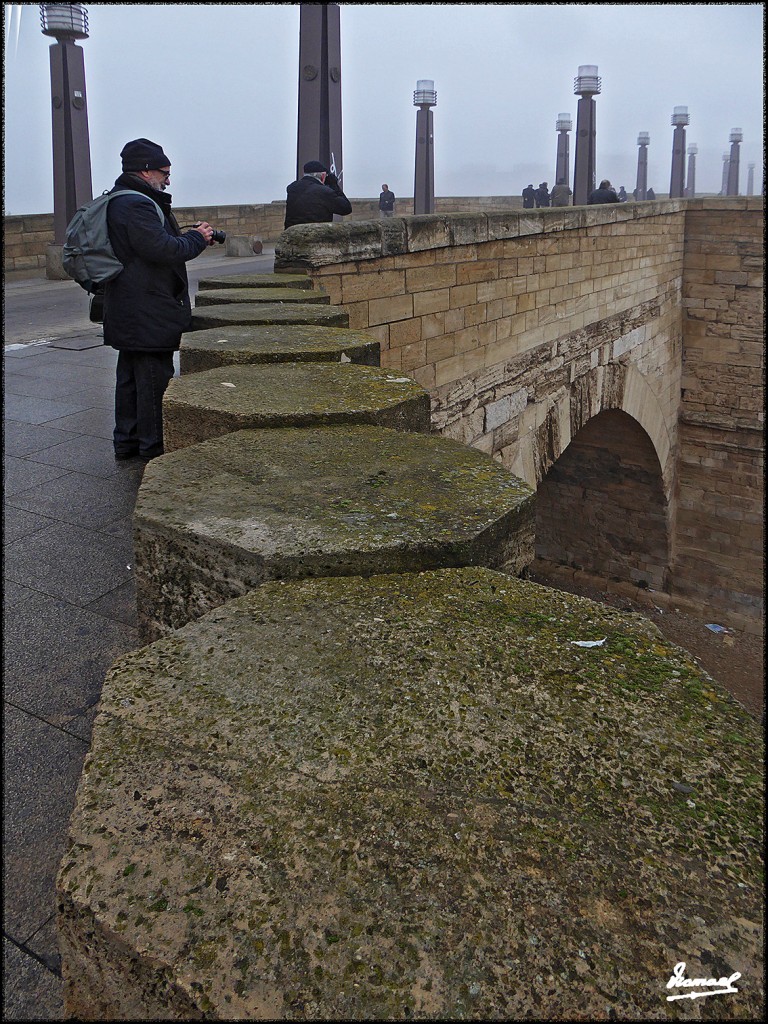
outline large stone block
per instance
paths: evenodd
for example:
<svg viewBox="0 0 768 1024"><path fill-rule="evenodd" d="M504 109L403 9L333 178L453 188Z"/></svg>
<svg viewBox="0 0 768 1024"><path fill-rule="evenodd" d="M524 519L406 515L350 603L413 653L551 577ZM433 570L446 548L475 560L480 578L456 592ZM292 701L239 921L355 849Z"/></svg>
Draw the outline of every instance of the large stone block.
<svg viewBox="0 0 768 1024"><path fill-rule="evenodd" d="M226 303L213 306L203 306L193 309L190 330L210 329L215 327L251 325L255 326L278 325L311 325L348 328L349 324L349 314L343 309L338 307L307 303L293 303L289 304L250 302L246 303Z"/></svg>
<svg viewBox="0 0 768 1024"><path fill-rule="evenodd" d="M380 341L362 331L307 325L265 326L231 326L188 333L183 337L180 353L180 367L182 375L226 365L237 364L309 361L317 362L350 362L378 367L380 360Z"/></svg>
<svg viewBox="0 0 768 1024"><path fill-rule="evenodd" d="M145 635L154 637L179 627L232 597L238 596L269 579L413 571L444 566L512 564L520 570L533 559L533 491L488 456L445 438L368 426L331 426L322 428L256 430L233 433L167 454L147 465L133 515L138 609Z"/></svg>
<svg viewBox="0 0 768 1024"><path fill-rule="evenodd" d="M347 423L365 423L397 429L430 432L430 402L428 393L412 379L381 368L333 362L302 362L259 365L230 365L172 379L165 393L163 402L164 446L167 453L237 430L271 427L308 427Z"/></svg>
<svg viewBox="0 0 768 1024"><path fill-rule="evenodd" d="M267 584L157 643L120 659L107 676L57 882L66 1017L81 1020L536 1020L763 1019L762 774L760 724L647 620L491 571L475 568L414 574ZM703 988L666 988L675 964L685 960L688 979L736 975L735 992L698 1000L665 1001ZM573 643L605 640L586 650Z"/></svg>
<svg viewBox="0 0 768 1024"><path fill-rule="evenodd" d="M276 288L250 287L228 287L226 288L208 289L198 292L195 299L195 307L218 305L233 303L271 303L329 304L329 296L321 289L310 290L281 287Z"/></svg>
<svg viewBox="0 0 768 1024"><path fill-rule="evenodd" d="M259 274L238 274L213 276L201 279L198 284L198 290L203 290L229 288L288 288L311 289L313 284L309 277L305 274L273 273L263 273Z"/></svg>

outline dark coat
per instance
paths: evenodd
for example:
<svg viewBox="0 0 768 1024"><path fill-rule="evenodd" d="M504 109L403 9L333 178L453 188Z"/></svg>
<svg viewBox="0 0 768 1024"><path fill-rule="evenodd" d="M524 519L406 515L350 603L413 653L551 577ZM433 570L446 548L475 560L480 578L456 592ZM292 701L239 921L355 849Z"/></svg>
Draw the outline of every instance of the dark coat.
<svg viewBox="0 0 768 1024"><path fill-rule="evenodd" d="M336 189L330 187L311 175L306 175L287 186L286 214L284 224L285 228L300 224L331 222L334 214L346 215L352 212L351 204L340 188Z"/></svg>
<svg viewBox="0 0 768 1024"><path fill-rule="evenodd" d="M541 185L535 192L536 206L539 207L550 207L550 194L547 188Z"/></svg>
<svg viewBox="0 0 768 1024"><path fill-rule="evenodd" d="M533 208L535 204L536 189L535 191L531 185L522 190L523 206L525 208Z"/></svg>
<svg viewBox="0 0 768 1024"><path fill-rule="evenodd" d="M190 327L191 308L185 262L199 255L206 247L205 238L194 229L182 235L171 209L171 195L153 189L139 178L127 172L118 178L112 191L132 189L138 196L119 196L109 202L107 215L108 229L115 254L125 268L115 279L106 285L104 299L104 343L119 350L152 352L173 351L179 348L182 332ZM154 207L139 196L149 196L162 208L165 218L162 225Z"/></svg>
<svg viewBox="0 0 768 1024"><path fill-rule="evenodd" d="M592 205L619 202L618 197L613 189L605 189L597 188L589 196L588 201L588 205Z"/></svg>
<svg viewBox="0 0 768 1024"><path fill-rule="evenodd" d="M379 203L379 209L383 211L391 211L394 209L395 199L396 199L395 194L390 190L380 192Z"/></svg>

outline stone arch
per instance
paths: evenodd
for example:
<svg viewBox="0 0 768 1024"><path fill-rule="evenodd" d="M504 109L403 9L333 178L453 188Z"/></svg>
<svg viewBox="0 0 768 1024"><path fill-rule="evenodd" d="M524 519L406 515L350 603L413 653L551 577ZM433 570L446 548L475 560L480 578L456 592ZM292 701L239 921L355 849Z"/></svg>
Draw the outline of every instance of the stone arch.
<svg viewBox="0 0 768 1024"><path fill-rule="evenodd" d="M520 417L519 438L512 458L503 460L508 468L535 489L545 477L549 469L560 457L578 431L591 419L606 410L621 410L634 419L649 437L659 462L666 501L671 500L674 476L673 439L658 399L642 373L629 363L609 363L591 369L578 377L566 388L540 402L530 404Z"/></svg>
<svg viewBox="0 0 768 1024"><path fill-rule="evenodd" d="M668 504L664 489L660 463L651 438L635 419L621 409L605 409L582 425L537 487L535 552L537 565L562 565L613 581L629 582L658 591L668 590L669 555Z"/></svg>

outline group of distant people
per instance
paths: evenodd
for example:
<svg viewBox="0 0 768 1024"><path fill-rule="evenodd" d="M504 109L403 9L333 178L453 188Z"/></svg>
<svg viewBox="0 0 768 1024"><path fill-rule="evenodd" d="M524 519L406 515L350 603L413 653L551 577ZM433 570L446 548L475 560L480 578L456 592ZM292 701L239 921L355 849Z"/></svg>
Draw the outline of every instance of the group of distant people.
<svg viewBox="0 0 768 1024"><path fill-rule="evenodd" d="M531 183L522 190L523 209L570 206L572 191L566 183L564 178L560 178L555 186L549 191L547 182L543 182L535 189ZM603 179L600 183L599 187L591 192L587 201L588 205L594 205L617 202L627 202L628 195L623 185L616 191L608 179ZM653 200L657 197L652 189L647 189L646 199ZM637 200L637 188L632 193Z"/></svg>

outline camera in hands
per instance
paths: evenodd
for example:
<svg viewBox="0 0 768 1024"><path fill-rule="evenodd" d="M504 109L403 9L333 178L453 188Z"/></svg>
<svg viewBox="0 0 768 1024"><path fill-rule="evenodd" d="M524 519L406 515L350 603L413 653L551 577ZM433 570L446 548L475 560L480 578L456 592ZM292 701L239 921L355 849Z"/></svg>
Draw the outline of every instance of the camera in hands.
<svg viewBox="0 0 768 1024"><path fill-rule="evenodd" d="M226 233L220 230L214 229L212 233L212 241L222 244L226 241Z"/></svg>

